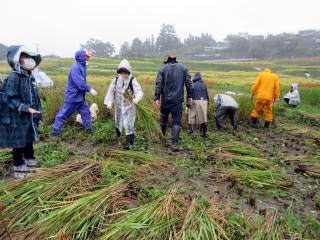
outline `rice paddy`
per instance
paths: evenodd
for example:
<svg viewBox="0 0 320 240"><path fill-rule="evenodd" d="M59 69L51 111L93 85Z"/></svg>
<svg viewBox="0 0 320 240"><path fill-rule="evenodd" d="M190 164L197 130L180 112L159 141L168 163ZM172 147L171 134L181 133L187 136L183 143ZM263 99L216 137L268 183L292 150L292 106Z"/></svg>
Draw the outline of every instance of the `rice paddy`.
<svg viewBox="0 0 320 240"><path fill-rule="evenodd" d="M53 79L55 84L53 88L40 90L44 111L44 118L39 129L40 141L35 144L36 154L39 164L38 173L31 173L28 179L16 180L11 179L11 149L0 149L0 239L48 239L89 240L93 239L168 240L213 240L217 239L238 240L320 239L320 152L319 148L320 140L319 110L320 98L319 58L307 59L286 59L270 61L231 63L214 63L183 61L192 73L200 71L209 89L210 101L208 117L209 137L205 139L200 137L197 129L192 137L187 134L187 115L183 114L180 151L172 151L166 144L168 137L162 135L158 122L160 114L153 104L153 97L156 74L161 65L161 60L130 59L134 75L141 84L145 97L137 106L136 141L129 151L123 151L121 144L125 137L116 138L112 113L106 110L103 101L109 84L115 76L115 70L120 60L115 58L90 60L87 79L89 84L99 92L97 98L87 94L88 104L97 103L100 109L97 121L93 123L94 130L92 134L84 133L73 115L66 123L59 138L50 135L54 118L62 104L67 75L73 59L45 59L40 68ZM262 117L258 129L250 129L249 118L253 105L248 97L251 85L258 73L256 68L270 67L280 78L282 94L287 92L291 83L299 83L302 102L297 108L290 108L282 101L274 106L275 121L268 132L262 129ZM223 123L224 129L220 131L215 130L213 95L232 90L239 105L238 116L239 130L234 132L226 118ZM5 76L9 71L9 67L0 67L0 75ZM314 78L306 80L302 74L307 69Z"/></svg>

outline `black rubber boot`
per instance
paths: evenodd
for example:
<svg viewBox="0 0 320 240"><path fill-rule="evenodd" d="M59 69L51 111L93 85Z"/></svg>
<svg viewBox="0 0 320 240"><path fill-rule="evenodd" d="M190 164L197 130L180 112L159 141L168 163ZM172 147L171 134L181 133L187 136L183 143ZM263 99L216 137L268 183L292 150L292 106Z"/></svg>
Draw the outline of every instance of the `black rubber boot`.
<svg viewBox="0 0 320 240"><path fill-rule="evenodd" d="M270 123L269 121L265 121L264 128L265 129L269 129Z"/></svg>
<svg viewBox="0 0 320 240"><path fill-rule="evenodd" d="M167 125L161 125L161 130L164 137L166 134Z"/></svg>
<svg viewBox="0 0 320 240"><path fill-rule="evenodd" d="M189 124L188 127L189 127L188 132L189 137L191 135L194 133L194 124Z"/></svg>
<svg viewBox="0 0 320 240"><path fill-rule="evenodd" d="M257 126L258 118L252 117L251 118L251 123L252 127L257 128Z"/></svg>
<svg viewBox="0 0 320 240"><path fill-rule="evenodd" d="M222 129L222 125L220 119L216 117L215 118L217 130L218 128L219 130Z"/></svg>
<svg viewBox="0 0 320 240"><path fill-rule="evenodd" d="M131 135L126 135L126 141L123 145L123 147L125 150L129 150L130 149L130 145L131 147L134 143L134 134L129 134Z"/></svg>
<svg viewBox="0 0 320 240"><path fill-rule="evenodd" d="M177 143L178 145L179 140L180 130L180 126L174 126L172 127L171 138L172 144L176 145Z"/></svg>
<svg viewBox="0 0 320 240"><path fill-rule="evenodd" d="M86 134L93 134L94 133L93 128L88 128L84 127L83 130Z"/></svg>
<svg viewBox="0 0 320 240"><path fill-rule="evenodd" d="M204 138L208 137L207 132L207 123L202 123L200 127L200 133L201 137L205 137Z"/></svg>
<svg viewBox="0 0 320 240"><path fill-rule="evenodd" d="M121 135L121 133L118 128L115 128L116 133L116 137L119 138Z"/></svg>

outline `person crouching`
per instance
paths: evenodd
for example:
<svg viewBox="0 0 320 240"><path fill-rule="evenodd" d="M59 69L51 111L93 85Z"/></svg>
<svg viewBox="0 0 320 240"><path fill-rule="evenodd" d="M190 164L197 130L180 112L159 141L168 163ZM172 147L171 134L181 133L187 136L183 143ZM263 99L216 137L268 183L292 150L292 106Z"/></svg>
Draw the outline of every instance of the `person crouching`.
<svg viewBox="0 0 320 240"><path fill-rule="evenodd" d="M290 88L290 91L286 94L284 96L284 101L289 105L295 107L300 104L300 97L299 92L297 88L298 88L298 84L292 84Z"/></svg>
<svg viewBox="0 0 320 240"><path fill-rule="evenodd" d="M188 115L189 131L189 135L192 135L194 131L195 125L196 124L200 124L200 133L202 137L207 137L207 115L209 100L208 92L207 87L203 81L200 73L198 71L196 74L195 72L193 79L192 78L193 84L193 88L192 105L187 105L189 108Z"/></svg>
<svg viewBox="0 0 320 240"><path fill-rule="evenodd" d="M116 132L117 138L121 136L122 129L124 126L126 137L126 141L123 145L124 149L130 149L130 146L134 144L135 131L134 127L136 115L136 105L143 97L143 92L140 85L137 80L137 79L132 76L132 69L128 61L124 59L121 62L118 67L117 72L119 75L114 79L110 85L107 93L105 97L104 103L108 109L112 108L113 103L115 103L115 120Z"/></svg>
<svg viewBox="0 0 320 240"><path fill-rule="evenodd" d="M238 108L238 104L233 97L230 96L225 94L218 94L214 96L214 102L216 106L216 113L215 115L216 125L218 129L222 129L222 122L225 117L228 116L232 125L234 130L238 129L237 128L236 116L236 112Z"/></svg>

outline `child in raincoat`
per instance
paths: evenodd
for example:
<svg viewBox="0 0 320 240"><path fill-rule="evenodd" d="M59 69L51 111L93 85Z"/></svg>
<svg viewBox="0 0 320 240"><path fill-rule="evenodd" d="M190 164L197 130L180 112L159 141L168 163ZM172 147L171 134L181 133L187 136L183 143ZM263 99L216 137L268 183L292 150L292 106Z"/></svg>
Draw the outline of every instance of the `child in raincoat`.
<svg viewBox="0 0 320 240"><path fill-rule="evenodd" d="M13 148L13 162L14 178L25 178L30 169L35 168L37 163L34 154L33 142L35 142L37 138L37 131L39 123L42 117L41 114L42 109L36 82L32 74L32 70L38 66L41 61L41 57L38 53L30 52L23 46L12 46L8 48L7 60L13 72L8 76L0 86L0 148Z"/></svg>
<svg viewBox="0 0 320 240"><path fill-rule="evenodd" d="M107 93L105 97L104 103L108 109L111 109L113 104L115 105L115 119L116 133L117 137L120 137L123 127L125 130L126 137L126 141L124 144L124 149L129 149L134 143L134 135L135 131L134 126L136 115L136 105L143 97L143 93L141 87L136 78L132 77L132 69L128 61L124 59L122 60L117 69L118 76L114 79L110 85Z"/></svg>
<svg viewBox="0 0 320 240"><path fill-rule="evenodd" d="M300 97L299 92L297 89L298 88L298 84L292 84L290 88L290 91L286 94L284 96L284 101L289 105L295 107L298 105L299 105L300 101Z"/></svg>

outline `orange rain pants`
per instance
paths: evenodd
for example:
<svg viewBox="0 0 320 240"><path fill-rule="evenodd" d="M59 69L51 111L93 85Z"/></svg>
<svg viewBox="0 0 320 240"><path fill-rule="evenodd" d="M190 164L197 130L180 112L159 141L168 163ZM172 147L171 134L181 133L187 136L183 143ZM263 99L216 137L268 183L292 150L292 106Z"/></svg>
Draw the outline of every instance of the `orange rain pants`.
<svg viewBox="0 0 320 240"><path fill-rule="evenodd" d="M257 98L255 102L255 106L252 112L251 113L251 117L258 118L259 118L262 111L264 111L264 120L270 122L272 122L273 118L272 111L273 105L273 101L271 100L259 98Z"/></svg>

